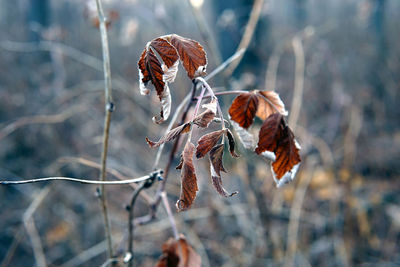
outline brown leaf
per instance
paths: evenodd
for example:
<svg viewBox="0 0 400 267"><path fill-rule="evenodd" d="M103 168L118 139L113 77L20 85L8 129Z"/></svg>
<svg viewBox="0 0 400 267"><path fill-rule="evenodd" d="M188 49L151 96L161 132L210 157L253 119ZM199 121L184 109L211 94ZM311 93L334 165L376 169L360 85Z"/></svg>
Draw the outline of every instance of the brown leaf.
<svg viewBox="0 0 400 267"><path fill-rule="evenodd" d="M158 142L154 142L150 140L146 137L146 140L150 147L157 147L166 142L170 141L174 139L181 134L189 132L191 128L191 124L190 123L186 123L184 124L179 126L169 131L165 136L161 137L159 141Z"/></svg>
<svg viewBox="0 0 400 267"><path fill-rule="evenodd" d="M154 267L201 267L201 258L195 251L188 243L182 234L181 237L177 240L173 238L168 239L163 245L162 248L163 253L159 260Z"/></svg>
<svg viewBox="0 0 400 267"><path fill-rule="evenodd" d="M257 110L259 100L256 94L250 92L248 93L243 93L237 96L233 101L229 109L229 114L232 120L239 124L241 127L246 129L250 127L254 120Z"/></svg>
<svg viewBox="0 0 400 267"><path fill-rule="evenodd" d="M194 118L193 123L203 128L207 128L211 122L214 118L216 114L217 106L217 99L213 99L210 103L206 104L205 103L202 107L207 109L205 111L198 115Z"/></svg>
<svg viewBox="0 0 400 267"><path fill-rule="evenodd" d="M206 54L202 46L198 42L188 38L185 38L175 34L171 34L163 37L171 43L175 47L178 52L181 61L183 66L187 72L188 78L193 79L200 76L204 76L207 64L207 59Z"/></svg>
<svg viewBox="0 0 400 267"><path fill-rule="evenodd" d="M184 149L182 156L181 177L181 190L180 197L176 204L178 211L186 210L191 206L196 196L197 190L198 192L197 179L193 162L193 157L195 146L191 142L187 142Z"/></svg>
<svg viewBox="0 0 400 267"><path fill-rule="evenodd" d="M289 182L294 179L295 174L299 166L300 161L301 161L299 153L300 148L294 137L293 133L287 125L282 115L278 113L276 113L269 116L264 122L259 133L259 141L255 151L257 154L261 154L273 161L272 168L273 175L278 187Z"/></svg>
<svg viewBox="0 0 400 267"><path fill-rule="evenodd" d="M196 148L196 156L197 158L201 158L203 157L217 144L221 137L225 132L225 130L218 130L220 131L215 131L202 136L198 141L198 144Z"/></svg>
<svg viewBox="0 0 400 267"><path fill-rule="evenodd" d="M177 73L179 61L178 62L179 57L175 48L167 41L161 38L156 38L147 44L138 63L140 80L140 91L142 95L148 95L150 90L147 88L149 80L154 85L162 105L162 108L159 116L152 117L155 123L160 123L166 120L169 116L171 108L171 97L168 82L173 82ZM157 56L155 52L158 54L162 61L162 65Z"/></svg>
<svg viewBox="0 0 400 267"><path fill-rule="evenodd" d="M223 162L222 160L223 156L224 146L223 144L219 144L212 148L209 154L210 160L210 168L212 180L212 183L214 187L219 194L224 197L230 197L237 194L238 192L236 191L232 193L227 192L223 186L222 187L221 171L226 172L226 171L223 166Z"/></svg>
<svg viewBox="0 0 400 267"><path fill-rule="evenodd" d="M226 129L226 134L228 138L229 147L230 153L232 157L238 157L240 156L235 153L235 140L232 133L229 129Z"/></svg>
<svg viewBox="0 0 400 267"><path fill-rule="evenodd" d="M254 92L256 93L259 101L258 102L258 106L256 114L260 119L265 120L271 115L278 112L286 116L287 114L284 104L277 93L273 91L263 91L255 90Z"/></svg>

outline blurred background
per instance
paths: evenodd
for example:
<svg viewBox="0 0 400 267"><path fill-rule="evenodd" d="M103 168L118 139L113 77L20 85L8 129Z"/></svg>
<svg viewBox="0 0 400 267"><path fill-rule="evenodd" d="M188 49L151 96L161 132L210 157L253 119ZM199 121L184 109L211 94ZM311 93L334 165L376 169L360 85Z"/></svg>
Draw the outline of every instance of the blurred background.
<svg viewBox="0 0 400 267"><path fill-rule="evenodd" d="M239 159L223 158L228 174L223 174L223 182L228 191L239 190L239 195L223 200L215 191L210 183L208 159L196 161L200 191L192 208L186 212L174 213L178 227L202 258L204 266L400 266L400 261L400 45L400 0L257 0L259 16L254 33L242 60L232 74L220 73L209 82L216 91L261 89L277 90L289 111L295 135L302 147L302 164L294 182L280 189L275 187L268 163L239 145ZM0 0L0 179L12 180L51 176L64 176L98 179L104 116L104 89L100 35L94 0ZM159 102L154 92L150 97L139 95L137 61L146 43L157 36L173 33L198 40L208 53L209 73L235 52L242 38L253 7L254 1L103 0L104 9L109 21L109 37L115 109L112 118L108 163L110 180L142 176L150 172L157 152L145 143L145 136L156 141L164 132L168 124L154 125L150 118L159 112ZM0 186L0 266L101 266L106 260L103 220L95 186L64 182ZM161 245L173 234L164 208L160 207L155 221L135 229L134 251L137 266L153 266L161 254ZM126 247L127 213L125 209L134 189L126 185L107 187L114 246L122 257ZM176 81L170 85L173 99L173 111L192 86L181 66ZM180 174L172 167L167 186L168 198L173 208L180 191ZM140 196L135 207L135 218L148 213L147 201ZM159 167L165 167L172 144L167 144ZM221 100L225 113L234 96L223 96ZM157 185L145 191L152 197Z"/></svg>

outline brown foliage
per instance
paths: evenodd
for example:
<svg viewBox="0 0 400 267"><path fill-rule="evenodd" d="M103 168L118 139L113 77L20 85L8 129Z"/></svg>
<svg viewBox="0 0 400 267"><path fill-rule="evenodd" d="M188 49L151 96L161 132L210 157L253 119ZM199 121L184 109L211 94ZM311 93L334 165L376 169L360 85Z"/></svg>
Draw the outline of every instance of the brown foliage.
<svg viewBox="0 0 400 267"><path fill-rule="evenodd" d="M223 144L219 144L212 148L209 154L210 160L210 169L211 173L212 183L214 187L219 194L224 197L229 197L239 193L236 191L232 193L227 192L223 186L222 187L221 171L226 172L226 171L223 166L223 159L222 161L223 156L224 146Z"/></svg>
<svg viewBox="0 0 400 267"><path fill-rule="evenodd" d="M146 137L146 141L149 145L151 147L157 147L166 142L170 141L174 139L181 134L189 132L191 128L191 124L190 123L186 123L184 124L179 126L175 128L168 132L165 136L161 137L159 141L158 142L154 142L150 140Z"/></svg>
<svg viewBox="0 0 400 267"><path fill-rule="evenodd" d="M296 171L300 162L299 147L290 128L287 125L282 115L278 113L275 113L267 118L260 129L258 145L255 151L257 154L266 153L265 155L273 161L272 166L274 177L277 181L279 187L293 179Z"/></svg>
<svg viewBox="0 0 400 267"><path fill-rule="evenodd" d="M197 179L193 162L193 156L195 147L193 143L187 142L183 151L181 159L181 164L176 168L180 167L181 171L181 190L180 197L176 204L178 211L186 210L191 206L196 196L198 189L197 183Z"/></svg>
<svg viewBox="0 0 400 267"><path fill-rule="evenodd" d="M163 253L159 260L155 266L158 267L201 267L201 258L196 252L187 242L184 236L182 235L178 240L171 238L166 241L162 246Z"/></svg>
<svg viewBox="0 0 400 267"><path fill-rule="evenodd" d="M215 146L226 131L227 130L219 130L207 134L202 136L198 141L198 144L196 148L196 156L197 158L201 158L203 157Z"/></svg>
<svg viewBox="0 0 400 267"><path fill-rule="evenodd" d="M233 101L229 109L229 114L232 120L239 124L243 128L247 129L252 124L257 111L257 107L259 101L257 97L254 93L248 92L250 93L244 93L237 96Z"/></svg>

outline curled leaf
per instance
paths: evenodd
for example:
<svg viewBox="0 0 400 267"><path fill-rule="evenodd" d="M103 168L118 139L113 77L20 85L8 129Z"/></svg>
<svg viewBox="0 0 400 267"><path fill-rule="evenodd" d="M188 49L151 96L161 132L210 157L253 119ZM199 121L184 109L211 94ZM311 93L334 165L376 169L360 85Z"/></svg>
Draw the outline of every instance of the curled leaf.
<svg viewBox="0 0 400 267"><path fill-rule="evenodd" d="M272 160L272 170L274 179L278 187L279 187L293 180L299 166L300 161L301 161L299 153L300 147L294 137L293 133L284 120L282 114L276 113L269 116L264 122L259 133L259 141L255 152L264 156Z"/></svg>
<svg viewBox="0 0 400 267"><path fill-rule="evenodd" d="M164 38L170 42L174 46L178 52L181 61L183 66L187 72L188 78L193 79L200 76L204 76L206 71L207 61L206 53L201 45L197 41L174 34L164 36Z"/></svg>
<svg viewBox="0 0 400 267"><path fill-rule="evenodd" d="M162 248L163 253L159 260L155 266L158 267L201 267L201 258L192 247L188 243L182 234L181 237L177 240L173 238L168 239L163 245Z"/></svg>
<svg viewBox="0 0 400 267"><path fill-rule="evenodd" d="M226 172L226 171L223 166L223 162L222 160L223 156L224 146L223 144L219 144L212 148L209 154L210 162L210 169L211 173L212 183L214 187L219 194L224 197L230 197L237 194L238 192L236 191L232 193L227 192L223 186L222 187L221 171Z"/></svg>
<svg viewBox="0 0 400 267"><path fill-rule="evenodd" d="M283 115L286 116L288 113L286 109L285 108L284 104L277 93L274 91L263 91L255 90L254 92L256 93L259 100L258 105L256 116L263 120L267 119L269 116L273 114L278 112Z"/></svg>
<svg viewBox="0 0 400 267"><path fill-rule="evenodd" d="M195 146L191 142L187 142L184 149L182 154L181 175L181 190L180 197L176 204L178 211L182 211L188 209L192 204L196 196L198 189L197 183L197 179L193 162L193 157Z"/></svg>
<svg viewBox="0 0 400 267"><path fill-rule="evenodd" d="M196 148L196 156L197 158L201 158L203 157L217 144L221 137L225 132L225 130L218 130L220 131L215 131L207 134L203 136L198 140L198 144Z"/></svg>
<svg viewBox="0 0 400 267"><path fill-rule="evenodd" d="M157 147L166 142L170 141L174 139L181 134L189 132L191 128L191 124L189 123L185 123L175 128L168 132L165 136L161 137L159 141L158 142L154 142L150 140L146 137L146 140L150 147Z"/></svg>
<svg viewBox="0 0 400 267"><path fill-rule="evenodd" d="M234 137L232 133L229 129L226 129L226 134L228 138L229 148L230 153L232 157L238 157L240 156L235 153L235 141Z"/></svg>
<svg viewBox="0 0 400 267"><path fill-rule="evenodd" d="M148 83L151 82L156 90L162 105L162 109L159 117L154 117L153 121L157 123L161 123L169 117L171 106L171 97L169 88L167 82L174 82L178 68L179 60L178 62L179 57L175 48L167 41L161 38L156 38L147 44L138 62L139 74L139 84L141 95L147 95L150 91L148 87ZM162 61L162 65L156 54L156 52Z"/></svg>
<svg viewBox="0 0 400 267"><path fill-rule="evenodd" d="M194 118L193 123L203 128L207 128L211 122L215 117L217 108L217 99L213 99L210 103L202 105L203 108L206 108L206 110Z"/></svg>
<svg viewBox="0 0 400 267"><path fill-rule="evenodd" d="M233 101L229 109L229 114L232 120L239 124L242 128L246 129L250 127L254 120L257 110L259 100L255 93L250 92L248 93L243 93L237 96Z"/></svg>

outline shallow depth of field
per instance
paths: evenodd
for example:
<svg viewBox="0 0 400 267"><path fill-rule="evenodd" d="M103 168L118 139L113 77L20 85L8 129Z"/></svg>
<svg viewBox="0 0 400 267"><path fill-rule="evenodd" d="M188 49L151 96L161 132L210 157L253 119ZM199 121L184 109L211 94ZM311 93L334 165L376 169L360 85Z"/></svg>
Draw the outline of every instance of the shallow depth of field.
<svg viewBox="0 0 400 267"><path fill-rule="evenodd" d="M224 71L208 81L215 91L236 90L276 90L290 113L297 104L294 133L301 146L302 162L295 181L279 189L275 186L268 163L238 143L239 159L233 159L225 152L224 162L227 173L222 175L224 186L230 192L238 190L239 194L230 198L221 198L210 184L208 159L196 161L199 191L192 209L177 213L174 206L180 192L180 172L174 169L179 162L180 145L170 171L166 191L179 230L201 257L203 266L400 266L400 2L396 0L264 0L254 34L240 63L230 76ZM98 180L104 116L104 89L101 40L95 17L95 0L0 0L0 181L55 176L75 177ZM150 118L159 112L160 104L154 90L150 96L140 96L137 62L147 42L159 36L174 33L196 40L202 44L208 55L207 73L211 72L236 51L242 38L253 7L253 1L169 0L103 0L104 10L111 23L108 28L114 103L116 108L112 116L107 167L109 180L134 178L151 173L157 150L149 147L144 139L158 140L164 133L169 121L157 126ZM106 245L102 212L95 185L56 181L14 186L0 185L0 266L101 266L106 260ZM162 252L162 244L173 235L165 208L160 204L156 220L135 228L134 245L135 266L154 266ZM117 257L123 258L126 247L128 216L127 209L134 190L128 185L106 186L114 249ZM172 114L191 88L191 83L181 65L175 82L170 85L172 97ZM135 206L135 217L146 215L149 209L143 198L139 197ZM220 98L225 116L234 96L226 95ZM160 161L163 169L173 144L168 142ZM152 197L157 189L156 184L144 191Z"/></svg>

